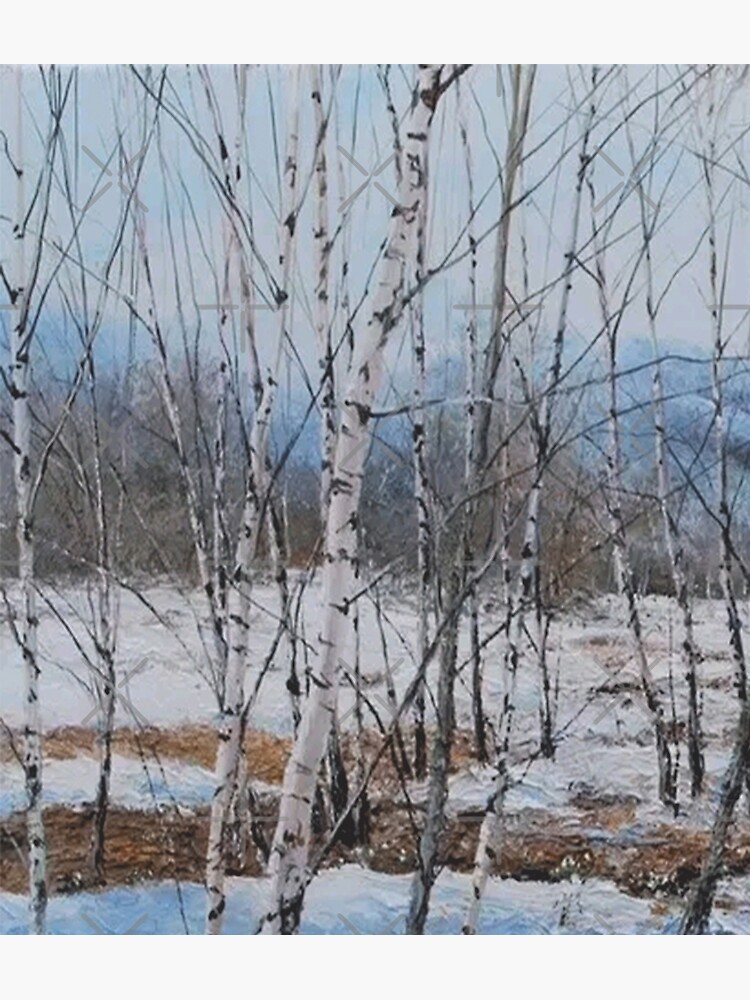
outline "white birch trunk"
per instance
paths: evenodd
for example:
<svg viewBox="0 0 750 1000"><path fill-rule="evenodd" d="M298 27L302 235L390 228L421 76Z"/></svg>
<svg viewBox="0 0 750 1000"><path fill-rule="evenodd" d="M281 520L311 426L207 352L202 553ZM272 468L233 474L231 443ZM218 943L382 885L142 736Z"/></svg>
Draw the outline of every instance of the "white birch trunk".
<svg viewBox="0 0 750 1000"><path fill-rule="evenodd" d="M212 535L212 552L213 588L212 598L215 619L214 627L220 634L222 646L226 643L227 631L227 604L228 594L226 542L227 535L225 485L226 479L227 389L228 377L226 361L222 358L219 363L215 429L213 448Z"/></svg>
<svg viewBox="0 0 750 1000"><path fill-rule="evenodd" d="M404 270L414 251L420 202L424 195L423 163L439 85L440 67L424 66L419 69L418 95L409 120L399 207L393 213L377 287L366 324L355 344L349 381L343 396L341 420L337 437L326 538L322 613L317 661L311 672L312 685L284 779L280 815L273 843L270 864L273 887L270 908L261 928L266 933L293 933L298 929L306 884L312 802L320 764L336 708L338 681L338 662L350 631L349 618L357 558L357 521L369 418L382 377L384 349L390 332L400 317L400 296L404 279Z"/></svg>
<svg viewBox="0 0 750 1000"><path fill-rule="evenodd" d="M695 637L692 605L685 563L685 553L682 535L676 518L670 508L669 498L671 490L667 456L666 423L663 400L664 396L660 365L657 359L654 375L653 388L655 419L655 444L659 500L665 541L676 599L682 615L683 637L680 645L682 661L688 688L688 752L691 775L691 794L694 798L702 793L705 768L702 731L698 700L698 668L701 661L701 654Z"/></svg>
<svg viewBox="0 0 750 1000"><path fill-rule="evenodd" d="M580 161L573 203L570 238L568 242L562 278L562 288L552 358L543 392L536 430L536 461L533 481L528 501L519 577L515 595L511 592L509 576L509 532L504 525L502 542L505 586L511 597L507 610L508 644L505 668L505 690L500 731L497 742L494 782L481 827L472 876L472 894L463 930L464 934L475 934L488 878L501 848L500 837L505 795L507 791L509 778L509 755L515 706L515 682L519 664L527 614L533 603L538 553L538 523L544 473L548 459L552 411L562 360L575 254L577 246L582 195L594 109L593 102L582 139Z"/></svg>
<svg viewBox="0 0 750 1000"><path fill-rule="evenodd" d="M440 649L436 728L431 754L430 772L425 823L419 842L418 867L412 879L406 930L407 934L420 935L424 933L432 891L439 869L441 840L446 826L445 809L448 797L448 778L452 745L455 727L454 692L456 673L457 645L460 614L455 611L442 638ZM459 594L461 582L458 570L453 567L446 590L446 606L454 608Z"/></svg>
<svg viewBox="0 0 750 1000"><path fill-rule="evenodd" d="M602 316L607 334L608 351L609 425L609 446L607 455L606 503L612 539L619 594L625 597L633 655L638 666L644 697L654 725L657 758L659 797L663 804L676 810L676 795L675 778L666 726L664 707L652 674L643 638L641 616L631 568L627 534L622 508L623 490L621 468L621 451L617 383L617 332L610 319L606 296L606 282L601 257L598 252L596 263Z"/></svg>
<svg viewBox="0 0 750 1000"><path fill-rule="evenodd" d="M719 464L718 502L722 539L722 563L721 572L727 616L728 631L735 667L735 675L741 710L730 761L723 779L708 852L700 877L691 891L680 929L682 934L706 934L709 928L709 921L733 817L743 786L750 776L750 700L747 696L746 659L742 628L732 582L732 567L731 516L728 498L726 439L726 423L724 414L722 382L722 359L724 348L722 339L717 266L715 211L712 186L713 170L707 166L706 177L709 211L710 278L712 298L713 347L712 366L712 390ZM711 164L716 151L712 144L706 164Z"/></svg>
<svg viewBox="0 0 750 1000"><path fill-rule="evenodd" d="M467 182L469 219L467 229L469 252L469 269L468 273L469 295L464 342L464 445L465 449L464 470L464 486L466 497L463 530L463 556L465 571L469 576L473 575L476 561L475 544L477 504L475 494L479 472L477 468L476 446L478 410L477 390L478 352L477 287L476 275L478 264L473 218L475 212L473 174L468 129L459 98L459 128L464 155ZM476 584L471 586L468 595L470 623L470 652L472 668L472 711L477 759L482 763L487 762L486 722L483 701L483 678L479 626L479 595Z"/></svg>
<svg viewBox="0 0 750 1000"><path fill-rule="evenodd" d="M414 485L417 520L417 662L424 662L429 641L429 595L432 572L432 532L429 499L429 486L426 449L427 443L424 406L426 382L426 351L424 329L423 293L419 291L411 308L411 324L414 379L413 400L414 412L412 437L413 441ZM423 780L426 772L426 750L424 682L421 682L415 696L414 774L417 780ZM415 281L422 282L426 267L427 237L427 162L423 165L425 196L420 200L417 236Z"/></svg>
<svg viewBox="0 0 750 1000"><path fill-rule="evenodd" d="M722 319L717 307L720 297L717 248L716 219L713 189L713 170L709 168L707 179L709 218L710 281L713 306L712 312L713 336L712 371L712 394L718 463L718 518L721 535L721 558L719 570L720 584L726 607L732 655L735 669L735 684L740 701L743 705L747 700L747 681L741 622L733 580L732 510L729 492L727 446L727 429L723 397L723 357L725 346L722 337ZM709 149L709 159L716 156L715 143L711 142Z"/></svg>
<svg viewBox="0 0 750 1000"><path fill-rule="evenodd" d="M27 327L30 306L25 267L26 208L24 187L23 114L23 69L16 67L17 94L17 133L16 162L23 168L17 179L16 219L16 286L13 290L10 345L11 361L9 377L12 402L16 535L18 550L18 573L21 609L17 632L20 639L24 670L24 708L23 765L25 786L31 933L44 934L46 929L47 885L46 869L47 851L42 802L42 733L39 698L38 621L35 575L35 545L32 500L31 450L30 361L31 335Z"/></svg>
<svg viewBox="0 0 750 1000"><path fill-rule="evenodd" d="M314 314L322 382L321 397L321 473L320 498L321 526L326 524L336 435L334 366L329 305L329 278L330 252L328 210L328 182L325 137L327 122L323 106L323 84L320 66L316 65L311 69L312 83L312 98L314 109L318 151L315 167L316 189L315 222L313 233L313 260L315 279L314 302Z"/></svg>
<svg viewBox="0 0 750 1000"><path fill-rule="evenodd" d="M21 621L18 630L21 638L25 683L24 741L23 764L27 801L27 825L32 931L39 934L45 932L47 895L46 876L46 843L42 805L42 733L39 701L38 620L34 566L34 535L33 516L30 507L31 420L29 402L29 379L28 340L17 326L11 336L11 389L13 397L14 453L14 475L16 494L16 534L18 549L18 571L21 606Z"/></svg>
<svg viewBox="0 0 750 1000"><path fill-rule="evenodd" d="M105 831L109 800L112 758L112 743L116 703L115 634L111 570L111 555L109 531L102 467L102 446L95 393L96 389L93 359L89 364L93 412L95 503L94 517L97 542L97 616L96 629L98 660L99 730L98 734L99 754L99 773L95 800L91 850L91 868L96 879L103 883L105 874Z"/></svg>
<svg viewBox="0 0 750 1000"><path fill-rule="evenodd" d="M299 68L292 70L292 99L284 167L284 192L280 241L279 265L282 277L278 340L275 360L263 379L261 397L255 414L250 442L251 460L239 538L230 583L228 621L226 678L222 716L218 728L218 745L215 769L215 792L212 800L206 866L207 908L206 929L209 934L220 934L226 905L225 886L225 845L230 807L237 796L240 777L243 736L244 683L246 670L252 587L250 568L255 555L265 510L271 501L268 491L268 444L281 360L288 321L289 291L293 269L294 236L297 222L297 194L299 122L298 84ZM277 540L272 531L272 552Z"/></svg>
<svg viewBox="0 0 750 1000"><path fill-rule="evenodd" d="M639 194L646 275L646 309L655 361L652 389L654 412L654 440L658 495L664 538L676 600L681 613L683 634L680 644L681 655L688 691L688 754L691 777L691 794L694 798L702 793L705 770L702 730L698 698L698 670L702 657L695 637L692 602L685 562L685 547L678 521L670 506L671 486L668 459L668 446L663 384L656 322L659 305L655 297L651 248L653 235L658 219L655 213L650 223L647 217L646 199L643 189L639 184Z"/></svg>
<svg viewBox="0 0 750 1000"><path fill-rule="evenodd" d="M328 124L323 105L323 81L320 65L312 65L311 70L312 97L316 137L315 181L316 185L315 220L313 231L313 264L315 280L314 297L314 319L318 348L321 377L320 398L321 425L320 430L321 470L319 504L321 528L326 524L336 439L334 358L329 305L329 276L330 254L328 207L328 182L325 140ZM327 762L332 818L334 822L346 806L348 789L340 746L338 727L334 723L329 736Z"/></svg>

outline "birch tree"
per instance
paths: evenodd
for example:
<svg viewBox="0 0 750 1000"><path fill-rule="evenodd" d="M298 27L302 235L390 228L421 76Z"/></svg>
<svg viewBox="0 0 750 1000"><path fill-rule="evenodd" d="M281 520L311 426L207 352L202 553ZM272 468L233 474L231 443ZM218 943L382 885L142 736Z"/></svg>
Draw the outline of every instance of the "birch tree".
<svg viewBox="0 0 750 1000"><path fill-rule="evenodd" d="M31 931L38 934L44 933L46 928L47 884L47 850L42 808L42 736L39 694L38 627L37 599L34 569L34 527L32 503L32 469L30 391L30 352L33 330L30 320L31 296L41 263L43 244L41 237L34 242L28 276L26 272L27 210L25 186L23 69L19 66L16 71L17 102L16 169L17 200L14 226L16 243L16 277L8 292L15 314L12 318L10 388L13 404L13 430L14 476L16 499L16 534L18 549L18 574L22 607L20 627L17 631L25 668L25 712L23 766L27 799L27 822ZM47 141L43 171L39 178L42 200L40 218L41 234L46 223L57 135L53 131Z"/></svg>
<svg viewBox="0 0 750 1000"><path fill-rule="evenodd" d="M447 626L440 645L438 683L436 706L436 727L430 755L430 768L425 821L418 846L418 867L412 880L406 930L410 934L423 934L429 910L431 894L439 869L440 847L446 824L446 806L448 794L448 775L456 722L455 718L454 689L456 676L459 615L455 611L462 582L454 561L447 583L444 614L446 614Z"/></svg>
<svg viewBox="0 0 750 1000"><path fill-rule="evenodd" d="M657 316L665 295L657 296L654 284L652 244L663 196L649 218L647 205L654 202L645 194L643 182L638 188L641 227L644 246L644 266L646 274L646 310L655 359L652 385L654 413L654 440L658 496L667 554L669 561L675 597L682 617L683 638L680 644L681 655L688 691L688 709L687 732L692 797L700 795L703 788L705 766L698 692L698 671L702 656L696 640L683 534L672 504L672 487L669 464L669 449L666 412L664 402L665 392L657 330Z"/></svg>
<svg viewBox="0 0 750 1000"><path fill-rule="evenodd" d="M239 793L243 753L245 682L252 585L250 571L257 547L264 507L270 503L268 468L268 445L283 346L288 322L289 292L293 270L294 239L299 208L297 202L299 119L299 72L292 73L290 115L284 164L284 199L282 207L279 252L280 293L279 327L275 358L262 380L250 437L250 462L239 537L234 554L230 582L224 715L218 733L218 747L215 771L216 789L213 799L209 832L206 881L208 890L207 931L213 934L220 932L226 903L224 888L225 870L224 851L229 808ZM276 559L281 558L276 544Z"/></svg>
<svg viewBox="0 0 750 1000"><path fill-rule="evenodd" d="M81 384L93 337L89 337L60 411L37 451L33 446L32 421L33 362L40 319L66 253L63 247L55 259L50 253L51 206L55 169L63 139L63 121L76 71L64 74L55 67L39 71L47 116L39 131L41 154L35 177L26 152L24 68L15 69L16 129L12 153L6 143L5 154L14 175L16 192L13 237L15 244L15 274L10 278L0 263L0 276L11 307L10 364L6 383L12 403L12 433L8 439L13 455L15 498L15 531L18 550L18 607L12 611L11 627L22 657L25 687L22 763L27 804L26 813L31 933L40 934L46 931L47 887L47 846L42 804L43 740L40 698L41 666L38 645L38 592L35 522L38 501L52 454L69 417ZM34 178L30 187L26 184L29 176Z"/></svg>
<svg viewBox="0 0 750 1000"><path fill-rule="evenodd" d="M690 892L680 927L681 934L704 934L708 932L711 912L733 818L743 787L750 777L750 700L747 689L747 656L742 625L733 579L735 548L732 536L732 511L729 496L727 442L727 427L724 398L724 355L727 343L723 327L723 309L726 293L726 264L720 272L718 244L716 166L720 159L717 149L718 128L721 121L721 102L714 94L709 83L710 95L708 133L703 161L703 180L708 213L708 261L712 342L711 380L717 462L716 503L718 508L716 517L721 537L721 557L720 574L728 633L735 673L735 685L740 705L740 713L729 759L722 781L708 849L700 875Z"/></svg>
<svg viewBox="0 0 750 1000"><path fill-rule="evenodd" d="M643 633L642 617L631 566L626 521L623 509L622 451L618 393L617 355L618 343L618 332L622 311L615 319L609 300L603 250L597 245L595 257L596 276L602 320L606 336L608 403L608 445L606 456L605 500L609 517L618 590L625 601L632 652L637 665L647 707L653 721L657 756L659 798L663 804L673 809L677 806L676 774L670 749L664 705L652 673ZM595 201L594 188L591 182L592 207Z"/></svg>
<svg viewBox="0 0 750 1000"><path fill-rule="evenodd" d="M47 846L42 804L43 738L39 686L41 670L38 649L37 581L35 571L35 507L49 452L50 441L36 461L32 448L32 369L35 335L45 299L55 274L42 266L46 248L55 162L59 151L62 117L69 94L70 81L54 68L42 74L48 102L48 120L42 125L41 154L36 177L26 149L24 71L20 66L15 69L16 130L11 153L6 144L6 157L14 175L16 192L13 237L15 245L14 275L10 278L0 264L0 271L11 309L10 364L6 383L12 400L12 439L15 497L15 523L18 554L19 607L12 628L22 656L25 682L22 766L25 786L31 933L40 934L46 931L47 890Z"/></svg>
<svg viewBox="0 0 750 1000"><path fill-rule="evenodd" d="M376 291L367 310L367 322L355 340L349 380L342 396L342 410L337 436L327 523L323 575L322 615L317 658L312 670L312 685L284 779L279 820L273 842L270 864L272 891L270 907L261 927L264 932L294 933L298 930L306 883L306 867L310 838L310 819L315 780L336 707L339 662L347 635L357 557L357 522L364 454L370 416L382 376L384 351L389 335L400 318L404 273L414 251L421 199L425 196L423 164L428 144L430 127L441 90L442 66L420 66L407 129L398 207L393 212Z"/></svg>
<svg viewBox="0 0 750 1000"><path fill-rule="evenodd" d="M465 448L464 479L466 498L466 507L464 520L463 559L468 571L474 565L477 528L475 523L477 506L474 496L476 485L476 459L478 355L477 272L478 258L474 224L475 202L471 150L468 138L468 129L460 94L459 99L459 125L466 175L469 219L467 227L467 237L470 251L468 276L469 294L464 342L464 387L465 399L464 420ZM469 595L470 635L472 666L472 709L477 760L485 763L488 758L483 690L482 651L480 645L479 612L479 594L475 585Z"/></svg>
<svg viewBox="0 0 750 1000"><path fill-rule="evenodd" d="M420 661L424 656L429 644L429 606L433 559L433 544L429 496L430 488L427 463L427 437L425 415L426 367L423 294L419 292L410 310L410 328L412 347L414 387L413 392L413 427L412 431L414 476L414 491L417 519L417 652ZM414 774L418 780L423 780L426 770L425 697L421 688L415 700L414 735ZM423 280L426 263L427 241L427 197L420 201L417 234L416 263L414 279L419 285ZM425 189L427 189L427 167L424 163Z"/></svg>
<svg viewBox="0 0 750 1000"><path fill-rule="evenodd" d="M535 588L536 561L538 556L538 518L544 474L549 460L553 402L560 376L570 294L578 244L582 195L589 154L588 149L595 113L596 69L592 73L592 96L580 143L579 165L576 174L572 206L570 237L566 246L559 305L551 360L537 418L534 477L528 499L520 570L516 593L508 605L506 619L508 629L503 702L495 751L493 786L481 825L472 876L472 895L463 929L464 934L476 933L484 893L491 869L498 856L505 796L509 785L509 757L515 708L515 689L526 615L531 606ZM503 547L507 551L508 541L507 530L503 536Z"/></svg>

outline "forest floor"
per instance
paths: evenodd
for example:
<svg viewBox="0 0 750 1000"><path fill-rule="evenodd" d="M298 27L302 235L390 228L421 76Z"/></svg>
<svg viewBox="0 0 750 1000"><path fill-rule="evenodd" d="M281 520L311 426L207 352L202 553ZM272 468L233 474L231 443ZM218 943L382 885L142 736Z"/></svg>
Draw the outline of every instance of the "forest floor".
<svg viewBox="0 0 750 1000"><path fill-rule="evenodd" d="M538 756L538 680L530 669L520 674L512 788L508 795L503 846L480 929L486 932L669 932L679 916L685 892L703 862L720 779L728 757L737 709L720 603L697 602L697 632L703 651L701 694L705 727L707 790L699 800L690 800L684 737L685 705L677 626L667 600L645 599L646 641L654 673L672 712L671 726L680 758L680 807L676 816L657 802L654 741L630 653L623 609L611 598L563 615L552 630L550 659L557 693L555 760ZM92 801L98 767L96 734L82 674L59 626L44 618L45 808L52 913L66 913L65 928L87 932L82 908L112 922L108 907L112 900L161 898L153 933L200 930L203 901L202 881L216 739L209 687L186 660L187 613L173 593L161 588L150 597L170 613L175 633L147 619L141 606L123 601L122 658L123 693L114 743L105 882L97 885L89 871ZM427 786L399 775L390 747L380 758L369 785L370 835L366 846L333 845L321 860L321 907L306 915L302 930L346 933L346 919L370 930L403 903L416 862L416 834L422 819ZM291 747L289 703L282 669L273 669L264 683L245 746L256 807L255 837L232 865L231 931L252 931L238 916L253 909L264 886L262 855L275 823L284 768ZM446 828L433 931L450 933L459 930L483 809L494 773L476 759L470 725L468 670L463 670L455 693L459 725L452 756ZM0 627L0 713L7 728L0 744L0 932L23 930L26 875L22 772L13 752L20 721L20 671L5 624ZM716 929L750 932L750 820L744 797L740 803L716 905ZM410 680L408 639L414 624L408 600L387 601L382 624L390 648L389 665L398 694ZM387 724L386 670L375 613L363 622L363 667L369 703ZM490 647L485 666L485 705L499 704L501 649ZM343 753L353 775L356 751L350 691L342 689ZM361 910L333 914L326 887L340 886L342 878ZM370 715L363 738L365 764L381 750L382 736ZM253 641L263 649L265 618L260 611ZM316 834L313 855L328 842L324 828ZM495 613L488 604L482 625L489 631ZM402 732L407 755L411 753L412 733ZM359 897L368 886L370 911Z"/></svg>
<svg viewBox="0 0 750 1000"><path fill-rule="evenodd" d="M562 817L539 807L508 812L502 854L493 874L520 880L561 883L573 877L607 879L631 895L658 900L681 896L698 872L707 848L708 833L676 820L656 822L634 834L638 797L573 789L570 794L571 814ZM150 880L200 881L203 875L208 831L208 805L187 806L176 798L150 809L114 806L108 814L106 885L131 885ZM413 800L411 809L399 795L397 771L386 753L375 770L370 784L370 835L366 847L337 843L323 861L324 868L354 861L380 873L403 874L417 870L415 829L421 825L423 802ZM90 804L48 806L45 813L49 847L50 888L53 894L99 887L88 866L93 814ZM263 873L263 846L269 843L278 815L279 787L290 741L259 733L250 733L246 745L264 791L257 795L258 843L248 842L244 859L230 866L231 874L257 877ZM116 751L134 759L160 759L166 780L175 762L200 765L213 758L214 732L194 726L180 730L118 731ZM453 871L471 872L483 811L459 809L448 819L441 860ZM16 811L0 825L0 889L20 894L26 887L24 813ZM93 760L93 745L80 730L56 730L47 741L51 757L80 763L82 755ZM727 854L726 869L730 876L750 874L750 820L739 816ZM461 733L452 766L453 775L465 774L472 761L470 734ZM318 831L313 849L326 845L327 830ZM381 739L370 732L368 762Z"/></svg>

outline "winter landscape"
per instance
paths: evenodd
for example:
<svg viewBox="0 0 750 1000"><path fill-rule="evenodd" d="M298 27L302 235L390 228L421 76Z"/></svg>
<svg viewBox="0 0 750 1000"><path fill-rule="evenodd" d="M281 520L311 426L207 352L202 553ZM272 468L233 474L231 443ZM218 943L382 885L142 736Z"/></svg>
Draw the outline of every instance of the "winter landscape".
<svg viewBox="0 0 750 1000"><path fill-rule="evenodd" d="M4 67L0 81L0 390L0 931L5 934L744 934L750 932L750 701L747 672L750 583L750 289L746 270L750 80L742 66L397 65Z"/></svg>

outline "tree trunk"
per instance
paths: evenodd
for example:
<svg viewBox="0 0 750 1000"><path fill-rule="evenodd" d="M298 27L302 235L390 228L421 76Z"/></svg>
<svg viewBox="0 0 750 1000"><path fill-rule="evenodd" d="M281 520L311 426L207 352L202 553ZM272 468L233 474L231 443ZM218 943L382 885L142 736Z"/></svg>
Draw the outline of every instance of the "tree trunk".
<svg viewBox="0 0 750 1000"><path fill-rule="evenodd" d="M597 251L596 264L601 312L607 336L608 355L609 427L605 497L614 551L615 566L619 593L625 598L633 654L638 666L644 697L654 725L657 758L659 797L661 802L675 811L677 807L677 792L663 704L652 675L643 638L641 618L631 566L625 521L621 505L623 494L621 467L621 454L617 382L617 330L610 317L607 301L606 282L601 254Z"/></svg>
<svg viewBox="0 0 750 1000"><path fill-rule="evenodd" d="M669 505L670 485L667 458L666 427L663 400L664 394L659 363L657 362L654 375L655 437L658 489L666 547L670 565L676 600L682 616L683 638L680 645L682 662L688 689L688 753L691 777L691 797L702 794L705 769L702 731L698 698L698 667L701 661L701 654L696 641L693 624L693 612L685 564L685 555L681 532Z"/></svg>
<svg viewBox="0 0 750 1000"><path fill-rule="evenodd" d="M420 839L418 869L413 878L406 929L408 934L423 934L429 909L430 897L438 872L440 846L446 823L445 809L448 793L448 779L451 750L455 730L454 693L456 670L458 627L460 616L457 611L449 623L441 642L439 668L436 729L431 754L429 785L425 825ZM446 603L449 608L455 605L460 587L459 575L453 570L447 591Z"/></svg>
<svg viewBox="0 0 750 1000"><path fill-rule="evenodd" d="M105 833L109 799L112 758L112 747L116 700L116 680L113 655L108 650L101 663L106 679L100 684L101 690L98 739L99 753L99 773L95 798L91 850L91 867L96 880L102 884L105 880Z"/></svg>
<svg viewBox="0 0 750 1000"><path fill-rule="evenodd" d="M680 928L682 934L707 934L716 887L722 872L722 864L733 814L740 796L745 778L750 768L750 702L744 701L730 763L722 783L719 803L712 831L708 854L700 876L690 895Z"/></svg>
<svg viewBox="0 0 750 1000"><path fill-rule="evenodd" d="M423 304L421 292L416 298L411 310L411 326L414 388L413 393L413 425L412 432L414 479L414 492L417 521L417 654L419 663L423 660L429 643L429 596L432 573L432 534L429 501L429 482L427 468L427 443L424 404L426 381L426 358ZM423 780L426 772L425 688L423 681L419 686L414 699L414 772L417 780ZM415 280L421 282L426 266L426 246L427 200L425 196L420 204L419 234L416 257ZM425 176L425 191L428 186Z"/></svg>
<svg viewBox="0 0 750 1000"><path fill-rule="evenodd" d="M216 787L212 801L206 867L206 882L208 897L206 928L209 934L220 934L226 902L224 887L226 835L230 809L237 796L241 769L244 693L252 586L250 568L256 555L259 533L271 502L268 478L268 446L279 371L288 320L288 302L293 270L293 255L298 206L296 200L298 167L299 113L298 91L299 67L292 70L292 110L284 164L284 191L280 240L279 264L282 280L280 298L278 339L275 360L263 378L250 438L250 466L247 471L247 483L242 522L230 582L226 675L222 714L218 729L218 746L215 770Z"/></svg>
<svg viewBox="0 0 750 1000"><path fill-rule="evenodd" d="M440 67L420 67L418 91L410 119L399 207L394 210L377 288L365 329L356 342L348 387L343 397L341 422L338 430L327 525L323 585L323 600L318 659L311 672L312 685L284 779L280 815L271 853L272 899L261 929L266 933L294 933L298 929L306 885L312 801L319 767L336 709L339 663L350 630L348 626L357 560L357 520L370 412L381 382L384 348L391 330L400 317L400 297L406 265L413 252L420 199L424 196L423 162L433 113L439 92Z"/></svg>
<svg viewBox="0 0 750 1000"><path fill-rule="evenodd" d="M499 849L498 843L509 776L509 758L515 708L515 687L525 629L525 620L534 600L538 553L538 518L544 472L547 462L553 400L561 367L569 301L577 244L584 178L588 160L588 143L595 110L592 100L588 119L581 142L580 165L577 174L569 242L566 249L562 278L562 288L551 362L536 423L537 460L528 501L520 571L515 594L511 589L509 574L509 535L504 525L502 539L504 583L508 597L506 604L506 626L507 644L504 668L505 690L495 749L495 772L492 792L488 800L481 827L472 876L472 896L463 930L466 935L476 933L485 888Z"/></svg>
<svg viewBox="0 0 750 1000"><path fill-rule="evenodd" d="M28 340L16 325L13 332L11 349L13 360L10 377L13 400L14 464L16 499L16 534L18 549L18 568L21 608L21 623L16 625L21 641L25 677L23 763L27 804L26 811L29 860L29 883L32 933L45 934L47 900L46 857L47 853L42 801L42 733L39 701L38 620L34 566L34 525L30 505L31 417L29 403L29 381Z"/></svg>
<svg viewBox="0 0 750 1000"><path fill-rule="evenodd" d="M24 248L27 224L24 191L24 171L17 175L17 195L15 228L17 259L16 287L11 292L12 324L10 343L11 364L9 378L12 401L16 536L18 549L18 574L21 606L20 621L16 626L23 659L25 688L24 700L23 765L27 805L26 810L30 904L30 928L32 933L43 934L46 929L47 887L46 869L47 851L42 802L42 735L39 696L38 625L35 572L35 541L32 503L31 454L30 359L31 333L28 327L30 289L26 287ZM24 164L23 142L22 67L16 67L17 82L17 134L16 163Z"/></svg>
<svg viewBox="0 0 750 1000"><path fill-rule="evenodd" d="M709 214L710 281L712 296L713 353L712 360L712 390L719 465L718 502L722 541L721 581L724 594L730 643L735 664L735 678L741 709L732 755L722 785L718 809L714 822L708 854L700 876L690 895L681 926L682 934L703 934L707 932L717 883L721 874L721 868L732 818L743 787L750 774L750 700L747 695L746 659L742 629L732 579L731 509L728 500L728 469L722 381L722 362L724 347L721 326L720 299L717 277L717 259L712 169L707 165L706 174ZM706 161L709 165L716 154L712 144Z"/></svg>

